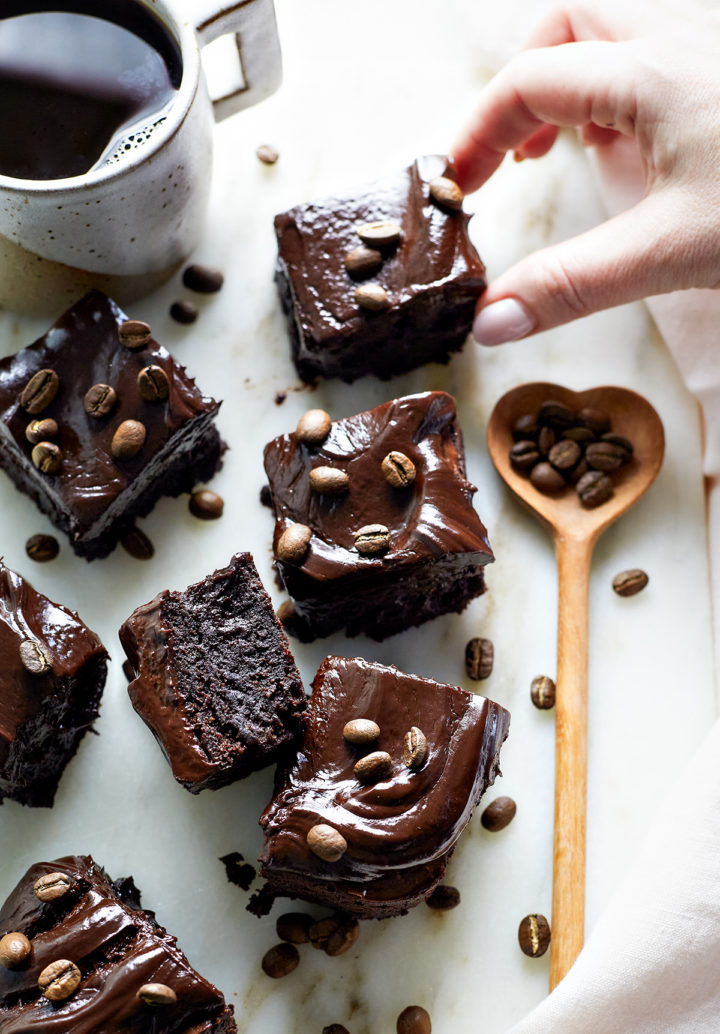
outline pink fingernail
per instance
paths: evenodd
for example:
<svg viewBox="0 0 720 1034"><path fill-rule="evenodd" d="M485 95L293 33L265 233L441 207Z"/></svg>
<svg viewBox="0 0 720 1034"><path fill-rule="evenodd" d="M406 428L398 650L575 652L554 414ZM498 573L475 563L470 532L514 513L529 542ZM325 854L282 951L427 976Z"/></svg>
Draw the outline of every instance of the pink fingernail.
<svg viewBox="0 0 720 1034"><path fill-rule="evenodd" d="M473 337L482 345L492 346L519 339L525 336L535 328L537 322L522 303L513 298L507 298L491 304L482 310L475 319L472 330Z"/></svg>

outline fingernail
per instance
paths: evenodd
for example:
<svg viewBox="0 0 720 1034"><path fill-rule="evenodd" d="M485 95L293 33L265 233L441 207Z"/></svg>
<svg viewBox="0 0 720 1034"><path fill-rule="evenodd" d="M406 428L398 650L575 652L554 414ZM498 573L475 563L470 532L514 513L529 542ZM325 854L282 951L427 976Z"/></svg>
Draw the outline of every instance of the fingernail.
<svg viewBox="0 0 720 1034"><path fill-rule="evenodd" d="M506 298L489 305L478 314L473 324L472 333L478 343L488 346L496 345L522 338L534 329L536 321L522 303L513 298Z"/></svg>

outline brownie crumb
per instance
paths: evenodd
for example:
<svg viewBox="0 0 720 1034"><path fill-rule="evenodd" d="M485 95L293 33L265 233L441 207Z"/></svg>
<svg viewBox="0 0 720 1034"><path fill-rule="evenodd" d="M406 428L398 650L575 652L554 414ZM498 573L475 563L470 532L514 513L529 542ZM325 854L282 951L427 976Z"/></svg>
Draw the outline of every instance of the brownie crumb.
<svg viewBox="0 0 720 1034"><path fill-rule="evenodd" d="M274 399L275 405L280 406L286 401L287 397L287 393L283 391L279 391L275 393Z"/></svg>
<svg viewBox="0 0 720 1034"><path fill-rule="evenodd" d="M277 895L265 885L259 891L252 895L247 906L247 911L259 918L266 916L270 913Z"/></svg>
<svg viewBox="0 0 720 1034"><path fill-rule="evenodd" d="M225 867L227 879L231 883L239 887L244 891L248 891L252 882L256 875L256 869L250 864L244 862L244 856L238 852L232 852L219 858Z"/></svg>

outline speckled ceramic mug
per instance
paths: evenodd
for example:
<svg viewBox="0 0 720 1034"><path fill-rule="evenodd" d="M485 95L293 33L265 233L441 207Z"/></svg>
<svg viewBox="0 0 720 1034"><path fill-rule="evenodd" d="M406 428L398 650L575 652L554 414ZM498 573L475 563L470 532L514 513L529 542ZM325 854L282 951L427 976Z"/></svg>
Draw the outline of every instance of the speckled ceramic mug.
<svg viewBox="0 0 720 1034"><path fill-rule="evenodd" d="M281 58L272 0L135 0L156 14L179 45L183 66L181 83L171 105L159 122L115 151L112 158L82 176L52 180L22 180L0 175L0 305L18 312L55 316L93 286L106 292L123 304L145 295L169 278L196 245L205 217L211 179L213 123L265 98L278 87L281 77ZM220 98L210 98L202 68L201 49L214 40L229 33L235 35L242 68L243 83Z"/></svg>

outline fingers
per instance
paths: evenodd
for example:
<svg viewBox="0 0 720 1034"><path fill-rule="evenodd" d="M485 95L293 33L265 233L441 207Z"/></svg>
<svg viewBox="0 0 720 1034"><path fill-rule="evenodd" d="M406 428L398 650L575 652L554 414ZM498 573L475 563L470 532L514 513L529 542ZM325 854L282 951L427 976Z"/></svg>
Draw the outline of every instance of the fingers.
<svg viewBox="0 0 720 1034"><path fill-rule="evenodd" d="M527 158L538 158L543 156L549 152L555 142L559 131L557 127L548 124L544 124L527 140L515 148L515 154L516 160L521 160Z"/></svg>

